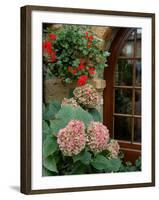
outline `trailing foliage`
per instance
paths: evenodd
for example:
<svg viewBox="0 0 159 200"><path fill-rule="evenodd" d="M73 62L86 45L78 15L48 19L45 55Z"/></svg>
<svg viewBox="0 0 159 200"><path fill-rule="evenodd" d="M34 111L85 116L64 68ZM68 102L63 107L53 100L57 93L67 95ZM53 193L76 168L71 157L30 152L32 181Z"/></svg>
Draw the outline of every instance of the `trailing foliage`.
<svg viewBox="0 0 159 200"><path fill-rule="evenodd" d="M82 85L86 83L88 78L93 78L97 74L99 75L107 65L106 63L109 52L105 51L100 48L101 44L101 40L97 38L94 34L90 29L89 26L69 25L63 25L60 29L56 30L52 27L53 28L48 28L44 30L43 39L43 60L44 78L51 78L55 76L61 79L67 83L69 83L76 80L78 85Z"/></svg>
<svg viewBox="0 0 159 200"><path fill-rule="evenodd" d="M131 162L126 162L125 164L123 161L120 167L119 172L128 172L137 171L141 171L141 157L139 157L135 162L134 166Z"/></svg>

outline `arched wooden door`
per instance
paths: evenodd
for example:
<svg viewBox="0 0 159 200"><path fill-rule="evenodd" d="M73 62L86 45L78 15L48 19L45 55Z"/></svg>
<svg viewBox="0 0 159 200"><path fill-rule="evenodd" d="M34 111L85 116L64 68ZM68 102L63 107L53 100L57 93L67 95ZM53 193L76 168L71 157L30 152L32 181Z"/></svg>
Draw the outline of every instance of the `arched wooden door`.
<svg viewBox="0 0 159 200"><path fill-rule="evenodd" d="M125 28L121 28L114 39L110 48L110 55L108 61L108 66L105 70L104 76L107 83L107 86L104 91L104 98L103 121L105 125L107 125L110 131L111 137L117 139L119 142L121 149L125 154L125 160L128 161L129 160L133 162L141 155L141 88L141 29Z"/></svg>

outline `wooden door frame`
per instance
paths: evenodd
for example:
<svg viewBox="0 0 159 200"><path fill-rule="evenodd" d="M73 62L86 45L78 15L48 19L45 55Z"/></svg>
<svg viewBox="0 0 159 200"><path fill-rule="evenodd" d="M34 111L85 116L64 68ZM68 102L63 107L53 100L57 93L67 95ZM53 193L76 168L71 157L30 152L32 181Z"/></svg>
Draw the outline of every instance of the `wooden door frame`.
<svg viewBox="0 0 159 200"><path fill-rule="evenodd" d="M106 80L107 84L106 88L104 89L103 96L104 103L103 108L103 122L108 128L110 132L110 136L113 137L113 98L114 100L113 95L114 78L115 68L117 63L117 59L120 54L121 50L123 47L126 41L130 35L134 30L134 28L120 28L110 47L109 52L110 50L110 55L108 59L108 67L105 69L104 74L104 79ZM125 160L129 160L133 162L141 155L141 144L135 143L137 144L132 144L129 142L123 141L119 141L120 146L122 150L125 154Z"/></svg>

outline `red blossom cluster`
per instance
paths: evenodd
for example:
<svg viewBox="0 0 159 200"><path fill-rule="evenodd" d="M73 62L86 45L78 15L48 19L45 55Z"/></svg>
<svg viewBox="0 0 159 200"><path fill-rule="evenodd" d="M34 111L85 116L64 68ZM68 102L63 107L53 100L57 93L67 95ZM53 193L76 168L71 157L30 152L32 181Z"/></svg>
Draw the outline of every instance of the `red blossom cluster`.
<svg viewBox="0 0 159 200"><path fill-rule="evenodd" d="M49 34L48 38L50 39L46 39L43 43L43 49L44 53L46 53L47 54L49 58L48 59L49 62L55 62L56 60L56 53L57 52L53 51L52 46L52 42L56 40L56 35L54 34Z"/></svg>
<svg viewBox="0 0 159 200"><path fill-rule="evenodd" d="M77 83L77 85L80 86L85 85L87 81L88 77L89 76L83 75L82 75L78 78Z"/></svg>
<svg viewBox="0 0 159 200"><path fill-rule="evenodd" d="M77 81L77 86L81 86L86 84L88 79L88 78L92 78L95 74L96 73L94 65L91 63L86 63L85 59L80 59L80 62L78 66L68 66L67 69L67 73L70 73L71 77L74 76L74 77ZM56 51L55 51L53 46L54 42L57 38L57 37L55 34L52 33L48 34L46 38L43 42L43 51L47 59L48 64L50 61L51 63L56 62L57 58ZM94 39L93 35L91 33L87 32L86 31L84 36L87 41L87 48L91 48L92 47L92 43Z"/></svg>
<svg viewBox="0 0 159 200"><path fill-rule="evenodd" d="M92 43L94 38L93 35L90 35L90 37L88 32L84 33L87 35L84 37L88 40L87 47L87 48L91 48Z"/></svg>
<svg viewBox="0 0 159 200"><path fill-rule="evenodd" d="M87 83L88 77L89 76L93 76L95 73L95 68L92 66L87 69L86 66L86 65L82 59L81 58L80 63L77 68L71 67L73 66L68 66L68 72L73 73L71 74L75 75L79 72L84 73L78 77L77 81L77 85L80 86L85 85ZM83 72L88 72L88 75L84 75L86 74Z"/></svg>

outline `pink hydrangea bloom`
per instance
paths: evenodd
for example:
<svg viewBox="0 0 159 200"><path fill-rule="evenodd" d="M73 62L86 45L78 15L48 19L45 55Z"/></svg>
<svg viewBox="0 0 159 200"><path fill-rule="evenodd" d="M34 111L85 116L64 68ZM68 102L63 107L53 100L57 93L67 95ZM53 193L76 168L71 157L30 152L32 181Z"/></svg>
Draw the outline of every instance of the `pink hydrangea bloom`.
<svg viewBox="0 0 159 200"><path fill-rule="evenodd" d="M68 98L70 99L64 98L62 101L61 106L68 105L70 105L74 107L78 107L79 106L77 102L74 98Z"/></svg>
<svg viewBox="0 0 159 200"><path fill-rule="evenodd" d="M65 156L71 156L76 155L82 151L84 149L86 142L85 127L83 122L78 120L71 120L66 127L60 130L57 136L57 142L59 145L60 150L62 151Z"/></svg>
<svg viewBox="0 0 159 200"><path fill-rule="evenodd" d="M80 87L76 87L73 92L74 96L74 97L79 104L87 108L92 108L96 107L99 101L99 99L98 94L96 90L92 85L88 84L85 85Z"/></svg>
<svg viewBox="0 0 159 200"><path fill-rule="evenodd" d="M117 141L117 140L112 139L108 145L107 146L107 150L111 153L111 157L116 158L117 157L119 153L120 147Z"/></svg>
<svg viewBox="0 0 159 200"><path fill-rule="evenodd" d="M92 121L89 126L87 130L87 143L91 151L96 152L100 152L106 149L109 139L109 131L106 126L105 126L101 123L100 122L96 122Z"/></svg>

